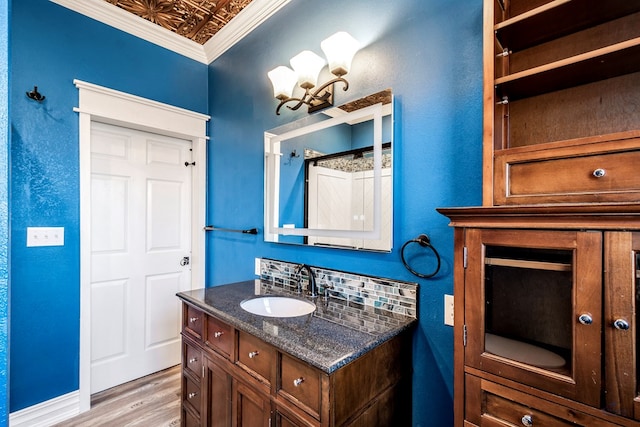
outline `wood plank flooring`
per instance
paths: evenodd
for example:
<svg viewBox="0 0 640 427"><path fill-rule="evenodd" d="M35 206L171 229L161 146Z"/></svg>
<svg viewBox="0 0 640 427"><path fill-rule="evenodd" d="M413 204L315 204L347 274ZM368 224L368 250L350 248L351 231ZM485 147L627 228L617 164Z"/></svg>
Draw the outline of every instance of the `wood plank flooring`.
<svg viewBox="0 0 640 427"><path fill-rule="evenodd" d="M181 384L180 380L181 366L176 366L95 394L91 398L91 410L54 426L55 427L180 427L180 402Z"/></svg>

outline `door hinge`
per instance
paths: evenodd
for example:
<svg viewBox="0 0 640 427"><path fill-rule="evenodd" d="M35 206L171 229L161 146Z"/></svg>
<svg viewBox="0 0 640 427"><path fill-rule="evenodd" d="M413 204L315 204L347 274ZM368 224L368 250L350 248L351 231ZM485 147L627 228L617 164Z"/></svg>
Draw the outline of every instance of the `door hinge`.
<svg viewBox="0 0 640 427"><path fill-rule="evenodd" d="M463 268L465 268L466 270L468 263L468 250L466 246L464 247L463 248Z"/></svg>
<svg viewBox="0 0 640 427"><path fill-rule="evenodd" d="M195 161L191 162L185 161L185 164L184 162L185 167L191 166L195 166L196 164L196 162Z"/></svg>
<svg viewBox="0 0 640 427"><path fill-rule="evenodd" d="M467 343L467 326L465 325L463 325L463 346L466 347Z"/></svg>

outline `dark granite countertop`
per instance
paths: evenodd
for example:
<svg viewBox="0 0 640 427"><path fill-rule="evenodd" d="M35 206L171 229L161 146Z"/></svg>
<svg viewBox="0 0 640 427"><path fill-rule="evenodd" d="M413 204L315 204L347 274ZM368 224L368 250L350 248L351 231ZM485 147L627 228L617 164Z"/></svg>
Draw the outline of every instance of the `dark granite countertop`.
<svg viewBox="0 0 640 427"><path fill-rule="evenodd" d="M405 330L412 327L417 320L414 318L338 299L318 297L315 301L317 306L316 311L308 315L286 318L271 318L252 314L239 307L243 300L259 295L276 294L285 294L300 297L261 280L250 280L231 284L178 293L179 298L228 323L237 329L253 335L289 354L309 363L327 373L331 373Z"/></svg>

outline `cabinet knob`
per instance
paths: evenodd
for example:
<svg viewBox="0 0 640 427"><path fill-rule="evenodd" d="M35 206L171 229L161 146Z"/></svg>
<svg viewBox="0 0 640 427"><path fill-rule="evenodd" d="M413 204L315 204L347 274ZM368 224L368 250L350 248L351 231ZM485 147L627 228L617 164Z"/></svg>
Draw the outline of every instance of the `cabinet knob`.
<svg viewBox="0 0 640 427"><path fill-rule="evenodd" d="M629 322L624 319L616 319L613 323L613 325L616 329L621 330L628 330L630 327Z"/></svg>
<svg viewBox="0 0 640 427"><path fill-rule="evenodd" d="M194 363L198 361L197 357L195 357L190 359L189 359L188 363L190 364Z"/></svg>
<svg viewBox="0 0 640 427"><path fill-rule="evenodd" d="M304 381L304 379L305 378L301 377L299 378L298 378L293 381L293 385L296 387L300 386Z"/></svg>
<svg viewBox="0 0 640 427"><path fill-rule="evenodd" d="M197 317L190 317L189 320L190 323L194 323L198 321L200 319Z"/></svg>
<svg viewBox="0 0 640 427"><path fill-rule="evenodd" d="M593 320L590 314L586 313L581 315L580 315L578 319L579 322L584 325L589 325L593 323Z"/></svg>
<svg viewBox="0 0 640 427"><path fill-rule="evenodd" d="M192 392L187 395L188 399L191 399L197 396L197 392Z"/></svg>
<svg viewBox="0 0 640 427"><path fill-rule="evenodd" d="M253 351L248 354L249 358L251 358L251 359L257 356L258 354L259 356L259 352L257 351Z"/></svg>
<svg viewBox="0 0 640 427"><path fill-rule="evenodd" d="M217 331L213 334L214 338L218 338L223 335L223 332L219 331Z"/></svg>
<svg viewBox="0 0 640 427"><path fill-rule="evenodd" d="M522 424L525 426L529 427L533 426L533 420L531 415L524 415L521 420Z"/></svg>
<svg viewBox="0 0 640 427"><path fill-rule="evenodd" d="M606 174L606 170L601 168L600 168L593 170L593 176L597 178L600 178L605 176Z"/></svg>

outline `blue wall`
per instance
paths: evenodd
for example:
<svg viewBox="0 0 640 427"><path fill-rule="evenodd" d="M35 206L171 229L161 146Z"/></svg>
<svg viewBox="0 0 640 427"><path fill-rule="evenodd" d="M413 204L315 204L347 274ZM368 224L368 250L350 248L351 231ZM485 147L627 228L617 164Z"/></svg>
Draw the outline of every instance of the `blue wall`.
<svg viewBox="0 0 640 427"><path fill-rule="evenodd" d="M0 0L0 91L3 95L0 99L0 426L8 425L8 401L7 386L8 382L9 332L9 323L8 319L9 303L8 244L9 229L8 186L8 167L9 131L9 100L7 95L9 80L8 60L9 38L9 9L7 0Z"/></svg>
<svg viewBox="0 0 640 427"><path fill-rule="evenodd" d="M79 232L78 115L72 111L78 104L78 91L72 82L78 79L203 113L207 113L207 66L196 62L85 17L46 0L13 0L11 15L11 180L11 293L10 408L12 412L78 389L79 383ZM65 247L26 248L26 230L28 226L65 226ZM41 104L28 99L24 94L35 86L47 97Z"/></svg>
<svg viewBox="0 0 640 427"><path fill-rule="evenodd" d="M367 45L355 56L348 93L337 90L336 104L390 87L396 100L394 200L394 251L386 254L265 243L262 236L212 233L208 235L207 285L212 286L253 277L254 257L265 257L416 282L420 283L419 306L419 323L414 342L413 419L416 426L443 426L452 425L453 329L443 325L443 294L452 292L453 231L447 226L447 219L436 212L435 207L481 204L482 82L482 0L325 0L317 3L294 1L209 66L210 113L212 121L209 155L209 223L232 228L263 227L263 132L305 115L305 111L292 112L283 107L280 117L275 115L276 101L265 73L279 65L287 65L289 59L303 49L310 49L321 55L320 41L339 30L345 30ZM426 232L443 257L443 268L434 280L422 280L410 274L401 263L399 251L402 243ZM422 267L426 271L434 267L425 256Z"/></svg>

